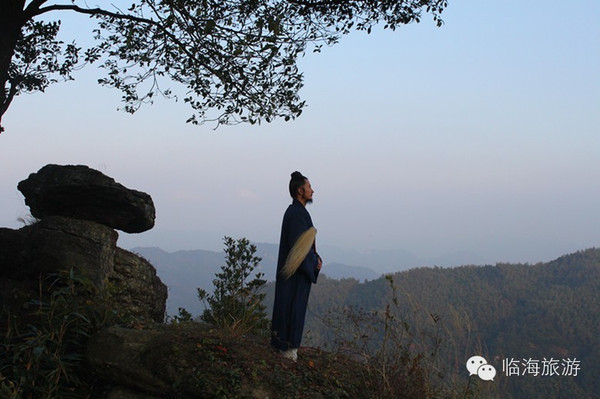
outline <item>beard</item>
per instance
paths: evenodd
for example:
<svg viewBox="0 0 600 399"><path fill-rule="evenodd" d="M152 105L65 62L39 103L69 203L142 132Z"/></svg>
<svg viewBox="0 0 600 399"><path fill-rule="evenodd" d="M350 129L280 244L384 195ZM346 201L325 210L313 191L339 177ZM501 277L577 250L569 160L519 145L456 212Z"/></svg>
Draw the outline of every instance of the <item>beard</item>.
<svg viewBox="0 0 600 399"><path fill-rule="evenodd" d="M306 200L306 204L311 204L313 201L313 199L311 198L307 199Z"/></svg>

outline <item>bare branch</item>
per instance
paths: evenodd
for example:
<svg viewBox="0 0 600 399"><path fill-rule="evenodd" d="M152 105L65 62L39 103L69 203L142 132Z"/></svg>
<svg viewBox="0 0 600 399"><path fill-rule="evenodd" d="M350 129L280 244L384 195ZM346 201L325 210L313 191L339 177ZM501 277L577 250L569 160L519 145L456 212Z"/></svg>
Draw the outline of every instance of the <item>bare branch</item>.
<svg viewBox="0 0 600 399"><path fill-rule="evenodd" d="M100 8L88 9L73 5L63 5L57 4L41 8L36 13L35 11L34 16L39 15L53 11L64 10L71 11L92 16L97 15L126 20L155 26L159 26L159 23L151 19L136 16L128 14L124 14L112 12Z"/></svg>

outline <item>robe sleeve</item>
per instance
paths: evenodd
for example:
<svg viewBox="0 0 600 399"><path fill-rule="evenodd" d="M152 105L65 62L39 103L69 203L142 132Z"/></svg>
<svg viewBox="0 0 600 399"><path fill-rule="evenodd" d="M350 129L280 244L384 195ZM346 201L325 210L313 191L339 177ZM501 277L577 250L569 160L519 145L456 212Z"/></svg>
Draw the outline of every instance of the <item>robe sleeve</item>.
<svg viewBox="0 0 600 399"><path fill-rule="evenodd" d="M312 283L316 283L319 272L319 269L317 268L318 260L315 251L311 247L311 249L304 260L299 267L299 270L305 274L310 279Z"/></svg>
<svg viewBox="0 0 600 399"><path fill-rule="evenodd" d="M298 268L298 271L307 276L312 283L316 283L319 272L317 267L318 261L316 253L313 246L309 251L307 255ZM309 223L302 215L295 214L290 221L290 248L294 244L298 237L312 226Z"/></svg>

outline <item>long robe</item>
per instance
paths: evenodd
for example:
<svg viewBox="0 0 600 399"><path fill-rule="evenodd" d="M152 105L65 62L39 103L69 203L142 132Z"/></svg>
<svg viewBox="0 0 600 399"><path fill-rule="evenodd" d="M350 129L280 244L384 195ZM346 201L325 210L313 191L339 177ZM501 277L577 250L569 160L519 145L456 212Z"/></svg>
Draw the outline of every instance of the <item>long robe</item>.
<svg viewBox="0 0 600 399"><path fill-rule="evenodd" d="M293 246L300 235L313 226L310 215L304 206L298 201L294 199L292 203L287 209L283 218L278 257L275 296L272 320L272 332L271 345L280 350L286 350L300 347L305 321L306 312L311 285L316 282L319 272L317 267L318 257L314 245L310 250L294 274L287 279L280 273Z"/></svg>

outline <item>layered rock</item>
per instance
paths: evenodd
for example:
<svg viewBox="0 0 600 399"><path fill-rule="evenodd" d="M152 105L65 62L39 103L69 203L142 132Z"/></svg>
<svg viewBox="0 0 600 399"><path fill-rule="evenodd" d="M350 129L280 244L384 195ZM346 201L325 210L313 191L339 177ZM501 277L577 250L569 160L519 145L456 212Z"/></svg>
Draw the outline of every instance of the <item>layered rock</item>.
<svg viewBox="0 0 600 399"><path fill-rule="evenodd" d="M37 222L17 230L0 227L0 308L1 312L0 331L8 334L13 322L20 326L34 325L38 322L34 308L43 303L49 303L55 276L61 273L73 271L93 285L94 289L82 291L76 299L85 304L95 304L95 292L102 292L102 304L110 314L119 315L118 320L134 326L159 324L164 322L166 308L167 288L160 280L153 265L141 257L117 246L118 234L115 229L127 232L141 232L154 227L155 209L149 194L126 188L109 177L86 166L69 166L47 165L17 185ZM126 387L136 385L118 380L109 383L112 388L107 398L151 398L146 388L139 394ZM132 378L139 379L150 388L150 392L165 392L165 383L150 376L145 380L132 369ZM145 330L123 329L132 334L138 334L140 342L152 340L154 335ZM132 351L122 350L114 356L130 356ZM93 346L101 352L108 349Z"/></svg>
<svg viewBox="0 0 600 399"><path fill-rule="evenodd" d="M133 253L117 247L115 252L114 265L112 272L108 274L109 281L118 289L113 295L114 297L121 306L127 309L129 314L138 316L143 320L152 320L158 322L163 322L165 317L167 293L167 288L158 277L154 266L145 259Z"/></svg>
<svg viewBox="0 0 600 399"><path fill-rule="evenodd" d="M139 233L150 229L154 226L155 218L155 209L152 199L148 194L127 188L100 172L83 165L46 165L36 173L32 173L29 177L18 184L18 188L23 194L33 216L40 219L50 216L62 216L70 218L92 221L129 233Z"/></svg>
<svg viewBox="0 0 600 399"><path fill-rule="evenodd" d="M101 289L110 283L120 311L140 321L163 322L166 308L167 288L160 280L154 267L144 259L117 247L118 233L113 229L118 228L124 231L142 231L152 227L155 215L154 206L149 195L138 191L128 189L101 173L85 166L69 166L47 165L18 185L38 222L17 230L0 228L0 299L15 315L25 299L33 297L40 276L74 268L82 273Z"/></svg>

